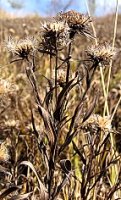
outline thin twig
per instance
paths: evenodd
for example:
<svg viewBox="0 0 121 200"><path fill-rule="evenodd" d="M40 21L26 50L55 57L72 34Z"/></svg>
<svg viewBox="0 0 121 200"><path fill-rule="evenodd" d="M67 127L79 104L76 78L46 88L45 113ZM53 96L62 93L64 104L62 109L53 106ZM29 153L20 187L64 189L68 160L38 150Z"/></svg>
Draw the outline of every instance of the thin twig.
<svg viewBox="0 0 121 200"><path fill-rule="evenodd" d="M112 48L114 48L116 37L117 29L118 15L119 1L119 0L116 1L116 6L115 19L114 32L113 37ZM105 115L105 110L107 109L105 109L107 102L106 104L107 100L109 91L110 79L111 79L112 65L112 60L111 60L109 69L108 78L107 85L107 89L106 94L107 92L106 99L104 109L104 113Z"/></svg>
<svg viewBox="0 0 121 200"><path fill-rule="evenodd" d="M103 88L103 92L105 95L106 88L104 80L104 75L102 71L101 66L100 69L101 81L103 81L102 84ZM95 27L93 21L90 22L93 30L94 35L95 39L94 37L95 41L95 44L98 45L97 36ZM89 17L91 17L91 16L88 4L87 0L85 0L85 2L87 10ZM105 105L106 103L107 109L107 113L109 109L108 110L107 98L105 98L106 102Z"/></svg>

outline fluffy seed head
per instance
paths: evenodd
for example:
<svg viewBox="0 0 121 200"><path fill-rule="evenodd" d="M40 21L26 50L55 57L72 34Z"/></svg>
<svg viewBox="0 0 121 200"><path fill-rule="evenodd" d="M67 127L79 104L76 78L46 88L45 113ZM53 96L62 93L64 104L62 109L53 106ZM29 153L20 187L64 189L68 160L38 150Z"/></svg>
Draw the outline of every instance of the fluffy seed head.
<svg viewBox="0 0 121 200"><path fill-rule="evenodd" d="M111 125L111 121L110 117L107 116L103 117L97 114L92 114L94 115L91 115L85 123L85 126L90 127L90 126L94 128L95 127L99 127L101 130L106 131L110 131L112 127Z"/></svg>
<svg viewBox="0 0 121 200"><path fill-rule="evenodd" d="M70 38L73 38L76 33L80 33L87 36L91 36L91 35L88 29L89 21L90 23L90 19L89 17L82 14L78 12L72 10L70 11L69 11L65 13L59 13L56 18L57 20L61 21L65 21L67 23L71 30L70 34Z"/></svg>
<svg viewBox="0 0 121 200"><path fill-rule="evenodd" d="M30 54L33 53L36 49L36 47L37 43L35 38L30 38L22 39L18 41L16 40L11 39L13 38L9 38L8 42L6 42L6 47L10 53L11 52L13 55L17 55L19 57L23 59L27 59Z"/></svg>
<svg viewBox="0 0 121 200"><path fill-rule="evenodd" d="M57 50L60 50L69 43L69 30L70 30L67 24L68 23L63 22L59 22L53 21L55 22L47 22L42 25L41 30L39 45L39 50L41 50L49 52L53 53Z"/></svg>
<svg viewBox="0 0 121 200"><path fill-rule="evenodd" d="M105 65L110 63L110 60L114 58L116 54L116 49L112 47L108 44L103 44L101 45L97 44L99 45L94 45L91 47L89 47L87 51L86 50L88 56L89 56L91 60Z"/></svg>

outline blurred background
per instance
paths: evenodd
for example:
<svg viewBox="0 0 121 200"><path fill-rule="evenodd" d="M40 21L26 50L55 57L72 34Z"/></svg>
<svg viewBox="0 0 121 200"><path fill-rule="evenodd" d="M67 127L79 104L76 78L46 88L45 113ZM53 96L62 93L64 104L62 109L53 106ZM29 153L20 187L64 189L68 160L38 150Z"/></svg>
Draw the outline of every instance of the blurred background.
<svg viewBox="0 0 121 200"><path fill-rule="evenodd" d="M117 0L0 0L0 10L3 11L7 12L12 15L15 16L22 16L35 14L44 17L48 16L52 16L56 13L60 11L66 11L72 9L76 10L80 12L86 13L87 12L86 3L87 2L90 8L91 15L96 16L103 16L105 15L114 13L115 11L116 4ZM119 12L121 12L121 0L119 0Z"/></svg>

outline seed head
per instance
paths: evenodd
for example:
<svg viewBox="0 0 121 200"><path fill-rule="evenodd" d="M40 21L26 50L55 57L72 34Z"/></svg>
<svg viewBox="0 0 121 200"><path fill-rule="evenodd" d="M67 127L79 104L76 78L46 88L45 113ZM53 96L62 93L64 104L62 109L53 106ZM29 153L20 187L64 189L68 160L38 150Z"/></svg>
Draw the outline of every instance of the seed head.
<svg viewBox="0 0 121 200"><path fill-rule="evenodd" d="M65 21L67 23L71 30L70 33L70 38L72 39L75 35L77 33L84 34L82 35L90 36L91 38L91 34L88 29L89 22L91 22L90 19L90 17L84 15L78 12L72 10L70 11L69 11L65 13L61 13L57 14L57 15L56 19L60 21Z"/></svg>
<svg viewBox="0 0 121 200"><path fill-rule="evenodd" d="M98 45L94 45L91 47L89 47L87 51L86 50L88 56L89 56L91 60L98 63L99 64L101 64L108 65L113 58L115 57L116 53L116 49L112 47L108 44L99 45L98 43Z"/></svg>
<svg viewBox="0 0 121 200"><path fill-rule="evenodd" d="M43 50L43 53L45 51L49 53L49 52L54 53L58 50L59 51L63 49L69 42L69 30L70 30L67 24L68 23L63 22L59 22L53 21L55 22L48 22L43 24L41 28L40 40L39 45L39 49L40 51Z"/></svg>
<svg viewBox="0 0 121 200"><path fill-rule="evenodd" d="M92 114L94 115L91 115L85 123L86 128L87 127L96 128L94 127L99 127L101 130L106 131L110 131L112 127L111 125L111 121L110 117L107 116L103 117L97 114Z"/></svg>
<svg viewBox="0 0 121 200"><path fill-rule="evenodd" d="M16 40L11 39L13 38L9 38L8 42L6 43L6 47L10 53L11 52L14 55L19 57L23 59L27 59L29 55L31 55L36 49L36 47L37 43L35 38L30 38L22 39L18 41Z"/></svg>

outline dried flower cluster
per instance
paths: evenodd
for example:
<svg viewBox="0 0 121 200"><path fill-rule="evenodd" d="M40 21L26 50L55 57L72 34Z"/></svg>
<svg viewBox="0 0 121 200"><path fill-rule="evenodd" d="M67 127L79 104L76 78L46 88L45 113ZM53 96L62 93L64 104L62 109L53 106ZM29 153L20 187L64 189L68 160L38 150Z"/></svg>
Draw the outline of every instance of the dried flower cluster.
<svg viewBox="0 0 121 200"><path fill-rule="evenodd" d="M94 114L90 116L86 122L85 121L84 127L87 127L85 128L90 130L93 129L93 130L99 128L103 131L105 132L109 132L111 129L112 128L111 123L111 119L107 116L103 117L97 114Z"/></svg>
<svg viewBox="0 0 121 200"><path fill-rule="evenodd" d="M89 17L79 13L72 10L65 13L59 13L52 22L46 22L42 24L40 33L37 40L34 38L27 38L23 40L22 39L18 41L11 38L10 37L6 45L6 46L9 52L10 52L14 55L17 56L22 59L28 59L28 56L33 54L34 50L39 50L40 52L49 54L54 55L55 55L57 51L60 51L71 42L71 38L72 40L77 32L78 33L83 34L83 35L92 37L92 36L88 29L88 25L90 21Z"/></svg>
<svg viewBox="0 0 121 200"><path fill-rule="evenodd" d="M90 17L84 15L78 12L72 10L70 11L69 11L65 13L59 13L56 18L57 20L64 21L69 25L70 29L70 38L73 38L76 33L79 33L87 36L91 36L91 34L88 29L89 22L91 22L90 19Z"/></svg>
<svg viewBox="0 0 121 200"><path fill-rule="evenodd" d="M3 118L1 125L5 125L5 134L8 136L10 130L11 145L8 146L7 140L0 145L0 161L5 165L7 164L3 162L9 161L11 175L9 183L7 181L7 188L1 195L6 198L6 194L13 199L36 199L51 200L68 198L73 199L81 199L85 200L90 199L114 199L116 193L121 186L120 177L121 172L116 169L120 168L118 159L113 140L115 130L113 130L110 116L105 116L106 112L104 108L104 117L98 114L91 114L94 112L102 113L100 109L94 109L98 105L100 88L98 89L94 79L98 73L96 74L97 67L103 64L109 64L110 60L114 58L116 52L114 48L106 44L102 45L98 44L88 48L87 53L89 59L73 62L73 40L77 34L93 37L88 28L90 22L90 18L73 10L68 12L58 14L53 21L42 24L40 33L37 35L37 39L32 38L28 38L24 40L15 41L10 39L6 45L8 49L13 55L19 57L15 61L22 60L27 62L24 66L26 76L31 86L32 91L27 87L26 93L30 91L29 95L24 94L26 98L14 98L13 95L9 95L11 101L7 108L11 107L15 105L15 115L13 116L10 109L11 120L9 117L9 113L3 101L3 107L0 114ZM11 84L1 79L0 82L0 93L3 100L3 94L8 94L14 91ZM15 193L8 195L10 189L11 194L11 183L17 189ZM47 54L47 62L39 57L39 53ZM112 110L110 101L107 103L105 98L106 105L110 112ZM17 79L24 88L25 83L18 80L25 80L21 76ZM43 67L38 70L38 63ZM18 186L22 186L22 190L18 190ZM5 99L5 103L8 103L8 99ZM34 97L31 100L30 95ZM24 95L23 91L19 91Z"/></svg>
<svg viewBox="0 0 121 200"><path fill-rule="evenodd" d="M106 65L110 63L110 60L114 58L116 54L116 49L112 47L108 44L103 44L101 45L93 45L93 46L88 48L87 53L90 58L92 61Z"/></svg>
<svg viewBox="0 0 121 200"><path fill-rule="evenodd" d="M13 38L9 38L8 43L7 41L6 47L10 53L11 52L14 56L17 56L21 58L22 59L28 59L28 56L32 54L36 49L37 42L35 38L30 38L22 39L18 41L16 40L11 39Z"/></svg>
<svg viewBox="0 0 121 200"><path fill-rule="evenodd" d="M65 47L69 42L69 28L67 24L68 23L57 21L59 22L53 21L55 22L48 22L43 24L41 28L41 32L39 45L39 50L41 50L49 52L54 53L58 50L62 50L64 46Z"/></svg>

